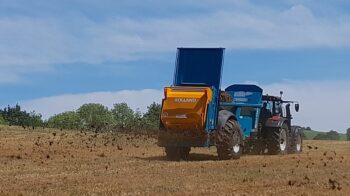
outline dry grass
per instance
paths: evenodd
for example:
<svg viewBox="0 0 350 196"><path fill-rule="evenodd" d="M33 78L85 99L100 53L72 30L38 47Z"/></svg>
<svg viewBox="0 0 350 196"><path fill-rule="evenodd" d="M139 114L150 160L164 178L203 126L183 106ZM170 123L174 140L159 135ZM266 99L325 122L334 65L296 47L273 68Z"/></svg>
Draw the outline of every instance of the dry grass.
<svg viewBox="0 0 350 196"><path fill-rule="evenodd" d="M189 161L171 162L165 160L163 150L155 145L156 140L144 136L83 133L54 130L46 130L26 131L20 128L12 127L0 127L0 195L36 195L40 194L47 195L160 195L197 195L208 194L245 195L273 195L277 194L294 195L346 195L350 193L350 142L307 141L305 146L304 153L299 155L277 156L245 156L237 161L217 161L215 148L193 149Z"/></svg>

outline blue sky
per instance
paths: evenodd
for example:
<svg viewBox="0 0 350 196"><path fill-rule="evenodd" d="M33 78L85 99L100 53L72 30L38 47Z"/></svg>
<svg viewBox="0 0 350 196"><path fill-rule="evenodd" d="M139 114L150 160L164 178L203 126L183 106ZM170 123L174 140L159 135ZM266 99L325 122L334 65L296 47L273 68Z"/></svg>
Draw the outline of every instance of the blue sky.
<svg viewBox="0 0 350 196"><path fill-rule="evenodd" d="M83 0L63 0L57 1L35 0L31 1L19 0L0 0L0 97L0 106L4 107L8 104L22 103L27 110L36 110L46 117L65 110L75 109L85 102L100 102L110 107L115 102L127 101L134 109L139 108L143 110L153 101L160 101L162 94L162 87L171 84L174 68L176 47L226 47L226 51L223 81L223 87L235 83L256 83L263 86L268 93L276 93L283 88L287 96L301 101L305 109L296 118L296 123L322 130L336 129L343 132L350 124L347 113L350 108L350 102L343 97L350 96L350 2L344 0L320 1L313 0L259 1L227 0L184 0L172 1L150 0L139 1L133 0L105 0L101 1ZM327 106L327 112L321 112L319 106L336 97L342 107ZM341 114L340 123L335 124L324 122L332 119L329 113Z"/></svg>

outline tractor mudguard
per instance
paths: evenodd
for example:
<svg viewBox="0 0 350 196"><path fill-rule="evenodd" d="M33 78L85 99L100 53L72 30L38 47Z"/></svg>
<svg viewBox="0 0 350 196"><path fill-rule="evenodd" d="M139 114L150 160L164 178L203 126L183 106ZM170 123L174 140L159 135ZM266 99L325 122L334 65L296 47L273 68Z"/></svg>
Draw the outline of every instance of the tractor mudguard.
<svg viewBox="0 0 350 196"><path fill-rule="evenodd" d="M232 118L232 119L237 120L237 119L233 113L229 111L225 110L221 110L220 112L219 110L218 121L217 126L217 130L223 129L222 128L226 125L225 124L227 121L228 120Z"/></svg>
<svg viewBox="0 0 350 196"><path fill-rule="evenodd" d="M286 119L282 118L278 120L268 119L265 124L265 127L278 128L282 127L285 122L286 122Z"/></svg>

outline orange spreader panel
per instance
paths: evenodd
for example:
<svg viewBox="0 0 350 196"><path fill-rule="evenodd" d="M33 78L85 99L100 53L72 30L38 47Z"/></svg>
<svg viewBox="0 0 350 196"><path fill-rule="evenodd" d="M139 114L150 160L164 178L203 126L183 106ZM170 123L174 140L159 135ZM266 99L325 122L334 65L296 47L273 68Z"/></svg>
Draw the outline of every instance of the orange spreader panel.
<svg viewBox="0 0 350 196"><path fill-rule="evenodd" d="M212 100L212 92L211 88L207 87L165 87L164 91L165 97L163 103L162 111L161 116L161 120L166 129L170 131L188 131L205 130L206 120L207 115L208 105Z"/></svg>

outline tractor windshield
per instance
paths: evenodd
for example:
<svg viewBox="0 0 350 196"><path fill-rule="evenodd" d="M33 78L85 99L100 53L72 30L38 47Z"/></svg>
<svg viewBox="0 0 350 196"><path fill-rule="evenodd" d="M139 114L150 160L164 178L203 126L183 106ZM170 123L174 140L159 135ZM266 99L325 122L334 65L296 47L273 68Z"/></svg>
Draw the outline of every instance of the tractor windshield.
<svg viewBox="0 0 350 196"><path fill-rule="evenodd" d="M174 80L174 86L214 86L217 90L220 89L224 49L222 48L179 48L178 50L176 66Z"/></svg>

